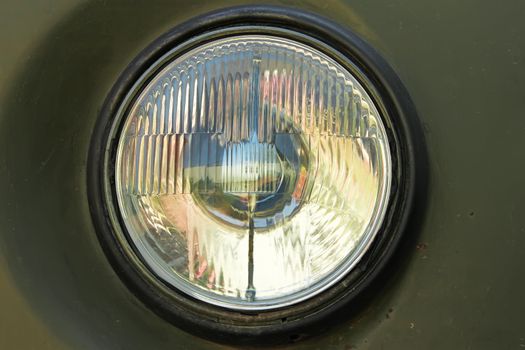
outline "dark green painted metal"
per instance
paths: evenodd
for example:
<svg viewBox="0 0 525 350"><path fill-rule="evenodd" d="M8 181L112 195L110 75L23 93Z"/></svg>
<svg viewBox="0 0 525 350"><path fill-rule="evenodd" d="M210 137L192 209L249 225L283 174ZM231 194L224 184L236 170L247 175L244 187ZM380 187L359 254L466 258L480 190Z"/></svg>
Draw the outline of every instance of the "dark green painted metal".
<svg viewBox="0 0 525 350"><path fill-rule="evenodd" d="M294 344L290 348L323 349L441 349L445 348L518 349L525 346L525 265L523 255L525 244L524 186L525 108L525 5L519 0L499 2L457 1L424 2L417 0L366 1L325 1L288 1L288 5L314 11L352 29L380 51L406 84L425 126L429 157L429 201L419 234L406 241L382 293L373 296L359 314L320 336ZM225 347L195 338L171 326L144 307L120 282L101 250L92 225L86 199L85 172L90 134L105 96L122 70L148 43L181 21L213 9L249 2L224 1L144 1L138 5L125 1L101 1L75 4L69 1L41 2L9 2L0 4L0 252L0 348L173 349L213 349Z"/></svg>

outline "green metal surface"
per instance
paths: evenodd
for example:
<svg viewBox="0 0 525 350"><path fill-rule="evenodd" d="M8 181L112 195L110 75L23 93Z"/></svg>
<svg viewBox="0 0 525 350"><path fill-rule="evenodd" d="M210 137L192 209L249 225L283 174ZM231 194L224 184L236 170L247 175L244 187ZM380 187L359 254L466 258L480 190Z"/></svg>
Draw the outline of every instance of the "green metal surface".
<svg viewBox="0 0 525 350"><path fill-rule="evenodd" d="M499 2L460 1L423 2L416 0L370 1L325 1L277 2L317 13L352 29L371 44L392 65L411 94L426 132L430 175L428 205L417 236L408 237L394 274L358 315L319 336L284 347L307 349L516 349L525 348L525 262L525 203L524 199L525 100L525 5L519 0ZM127 290L106 260L95 235L86 198L86 161L91 131L107 93L123 69L151 41L180 22L210 10L249 2L217 1L99 1L75 3L71 1L10 1L0 4L0 280L0 349L218 349L227 347L196 338L173 327L148 310Z"/></svg>

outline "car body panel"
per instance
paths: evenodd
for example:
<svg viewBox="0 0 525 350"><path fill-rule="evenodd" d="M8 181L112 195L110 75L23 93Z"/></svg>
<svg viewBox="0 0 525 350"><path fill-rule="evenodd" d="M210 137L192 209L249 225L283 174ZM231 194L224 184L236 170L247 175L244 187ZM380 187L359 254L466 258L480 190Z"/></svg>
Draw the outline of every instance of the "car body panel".
<svg viewBox="0 0 525 350"><path fill-rule="evenodd" d="M525 291L523 251L525 247L524 161L525 137L525 61L525 5L520 0L507 0L503 3L468 1L423 2L415 0L371 1L327 1L270 2L317 13L354 31L378 51L395 70L412 97L423 129L428 153L428 193L412 221L415 230L406 237L380 290L349 319L318 336L282 347L308 349L372 349L441 348L506 349L525 347ZM0 65L0 299L0 348L150 349L218 349L231 347L203 340L177 329L146 308L122 283L106 259L94 231L86 196L86 162L91 134L105 97L122 71L144 47L167 30L192 17L215 9L258 2L236 1L95 1L91 2L41 1L16 2L11 0L0 5L1 46Z"/></svg>

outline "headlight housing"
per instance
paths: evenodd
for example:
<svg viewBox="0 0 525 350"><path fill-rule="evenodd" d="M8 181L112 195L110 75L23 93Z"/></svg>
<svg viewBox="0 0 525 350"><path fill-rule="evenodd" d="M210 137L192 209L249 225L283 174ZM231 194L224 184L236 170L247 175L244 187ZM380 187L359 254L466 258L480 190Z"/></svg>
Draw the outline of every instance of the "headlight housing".
<svg viewBox="0 0 525 350"><path fill-rule="evenodd" d="M101 240L122 277L155 311L178 324L197 324L197 330L217 329L224 333L251 335L282 332L313 322L350 301L368 284L386 262L402 232L412 195L411 145L403 108L389 86L399 83L386 64L355 36L313 15L286 10L287 16L295 16L295 24L281 17L283 9L263 8L225 11L240 25L230 26L226 18L213 14L183 25L151 45L124 74L107 101L90 153L92 174L92 210ZM206 34L194 35L204 26L208 26ZM399 84L396 93L405 94ZM292 29L299 22L301 30Z"/></svg>

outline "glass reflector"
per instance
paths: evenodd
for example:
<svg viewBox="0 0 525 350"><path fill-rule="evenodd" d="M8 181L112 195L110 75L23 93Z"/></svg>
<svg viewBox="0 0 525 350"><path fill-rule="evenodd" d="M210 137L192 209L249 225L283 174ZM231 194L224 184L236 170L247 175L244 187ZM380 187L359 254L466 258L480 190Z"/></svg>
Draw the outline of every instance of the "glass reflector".
<svg viewBox="0 0 525 350"><path fill-rule="evenodd" d="M129 236L142 260L156 275L172 286L198 299L217 305L234 309L256 310L276 308L304 300L334 284L353 268L369 247L384 217L390 192L391 160L385 128L372 99L353 75L334 60L316 49L292 40L262 35L242 35L209 42L172 59L148 80L128 110L118 144L115 173L118 204Z"/></svg>

